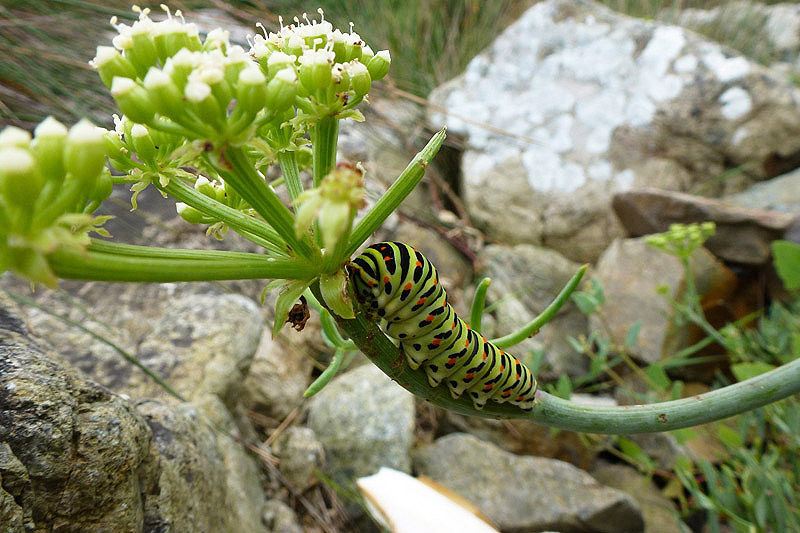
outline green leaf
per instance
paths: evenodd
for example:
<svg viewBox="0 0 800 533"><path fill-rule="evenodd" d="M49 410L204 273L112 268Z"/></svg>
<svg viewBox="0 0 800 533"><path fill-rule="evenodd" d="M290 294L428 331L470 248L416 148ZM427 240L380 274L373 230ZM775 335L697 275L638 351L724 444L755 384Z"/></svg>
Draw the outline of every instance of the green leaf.
<svg viewBox="0 0 800 533"><path fill-rule="evenodd" d="M593 295L586 292L574 292L571 297L573 301L582 313L586 315L590 315L596 312L600 305L600 302Z"/></svg>
<svg viewBox="0 0 800 533"><path fill-rule="evenodd" d="M772 247L774 258L774 264L778 274L787 289L792 290L800 288L800 245L788 241L778 240L772 242Z"/></svg>
<svg viewBox="0 0 800 533"><path fill-rule="evenodd" d="M625 437L620 437L618 440L618 445L623 454L629 458L630 462L646 468L652 468L654 465L653 461L641 447L631 440Z"/></svg>
<svg viewBox="0 0 800 533"><path fill-rule="evenodd" d="M716 437L724 444L733 450L740 448L744 443L739 432L726 425L720 425L716 430Z"/></svg>
<svg viewBox="0 0 800 533"><path fill-rule="evenodd" d="M774 366L763 362L757 361L755 362L750 362L738 363L731 366L731 370L738 381L743 381L757 376L774 369Z"/></svg>
<svg viewBox="0 0 800 533"><path fill-rule="evenodd" d="M568 400L570 399L572 392L572 384L570 379L568 375L564 374L559 379L556 385L555 395L563 399Z"/></svg>
<svg viewBox="0 0 800 533"><path fill-rule="evenodd" d="M640 320L637 320L629 329L626 335L624 343L627 346L631 347L636 345L642 324Z"/></svg>
<svg viewBox="0 0 800 533"><path fill-rule="evenodd" d="M347 290L347 277L344 270L338 270L333 275L322 274L320 278L320 288L323 298L330 309L339 316L346 319L352 319L355 317L352 303Z"/></svg>
<svg viewBox="0 0 800 533"><path fill-rule="evenodd" d="M646 372L647 376L655 386L662 390L667 388L670 386L671 382L662 365L658 364L652 364L647 367Z"/></svg>
<svg viewBox="0 0 800 533"><path fill-rule="evenodd" d="M670 432L677 440L678 444L682 444L686 442L697 438L697 432L690 428L681 428L683 429L674 430Z"/></svg>
<svg viewBox="0 0 800 533"><path fill-rule="evenodd" d="M273 338L279 333L283 326L287 321L291 307L294 305L311 282L310 280L275 280L266 287L265 291L280 287L280 293L277 300L275 310L275 318L272 333Z"/></svg>

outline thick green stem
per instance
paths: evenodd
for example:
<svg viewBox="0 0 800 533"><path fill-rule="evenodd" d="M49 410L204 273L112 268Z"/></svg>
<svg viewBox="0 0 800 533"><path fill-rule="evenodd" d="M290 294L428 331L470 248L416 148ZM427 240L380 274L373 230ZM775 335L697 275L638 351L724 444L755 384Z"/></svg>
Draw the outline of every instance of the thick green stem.
<svg viewBox="0 0 800 533"><path fill-rule="evenodd" d="M499 348L504 349L517 344L536 333L544 324L551 320L566 302L577 287L589 265L583 265L576 273L548 307L542 313L520 329L510 334L490 341Z"/></svg>
<svg viewBox="0 0 800 533"><path fill-rule="evenodd" d="M243 213L204 195L179 179L173 177L166 186L162 186L157 182L153 182L158 188L172 197L224 222L236 231L249 233L259 237L268 243L264 248L283 255L287 254L286 244L275 230L263 221Z"/></svg>
<svg viewBox="0 0 800 533"><path fill-rule="evenodd" d="M575 431L611 434L629 434L667 431L701 424L724 418L766 405L800 392L800 358L776 369L751 379L707 393L680 400L652 404L611 407L585 405L563 400L541 391L537 392L537 403L531 412L525 412L511 405L490 402L481 410L477 410L465 395L454 400L445 386L430 387L425 373L420 370L413 370L407 365L405 356L375 324L366 320L361 312L353 320L347 320L336 317L337 323L371 361L390 377L413 394L434 404L457 413L485 418L524 419L540 424ZM311 286L313 290L318 294L318 287Z"/></svg>
<svg viewBox="0 0 800 533"><path fill-rule="evenodd" d="M61 249L48 255L46 260L59 278L104 281L131 282L164 282L254 279L310 279L317 274L315 266L307 262L290 259L268 257L263 255L220 251L203 251L141 247L122 244L116 252L112 243L101 243L96 242L85 252L68 249Z"/></svg>
<svg viewBox="0 0 800 533"><path fill-rule="evenodd" d="M446 130L442 129L434 135L424 148L415 156L406 168L387 191L357 225L352 230L346 254L347 257L351 256L380 226L383 222L400 204L416 186L424 176L426 168L441 147L446 135Z"/></svg>
<svg viewBox="0 0 800 533"><path fill-rule="evenodd" d="M318 186L324 177L328 175L333 169L335 165L338 140L338 119L334 117L325 117L312 126L310 134L312 143L313 167L313 179L314 187Z"/></svg>
<svg viewBox="0 0 800 533"><path fill-rule="evenodd" d="M295 236L293 215L254 168L241 147L228 146L224 152L225 162L216 162L209 158L209 160L223 177L242 197L281 237L295 253L307 259L311 259L315 255L310 245L306 240L300 240Z"/></svg>
<svg viewBox="0 0 800 533"><path fill-rule="evenodd" d="M491 283L491 279L485 276L477 286L471 307L470 318L469 324L472 329L478 332L481 332L482 326L482 318L485 306L485 301L487 290Z"/></svg>

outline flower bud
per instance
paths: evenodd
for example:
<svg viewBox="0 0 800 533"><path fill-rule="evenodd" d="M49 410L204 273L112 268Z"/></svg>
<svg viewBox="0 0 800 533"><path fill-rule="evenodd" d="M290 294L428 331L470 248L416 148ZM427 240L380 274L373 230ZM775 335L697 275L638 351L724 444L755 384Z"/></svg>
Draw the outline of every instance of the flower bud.
<svg viewBox="0 0 800 533"><path fill-rule="evenodd" d="M176 54L167 60L163 69L165 73L169 75L177 87L181 90L185 88L189 77L195 67L195 55L187 49L182 49Z"/></svg>
<svg viewBox="0 0 800 533"><path fill-rule="evenodd" d="M7 205L15 205L31 207L36 200L44 183L34 158L29 151L18 147L11 146L0 149L0 191Z"/></svg>
<svg viewBox="0 0 800 533"><path fill-rule="evenodd" d="M150 96L150 100L155 104L159 113L165 116L172 118L180 116L180 111L183 105L181 94L179 89L170 76L161 70L153 67L148 72L143 81L143 84Z"/></svg>
<svg viewBox="0 0 800 533"><path fill-rule="evenodd" d="M266 106L270 111L279 112L286 110L294 103L297 92L297 77L293 68L289 67L284 69L276 74L266 87Z"/></svg>
<svg viewBox="0 0 800 533"><path fill-rule="evenodd" d="M356 95L362 97L368 93L371 87L371 83L372 79L366 66L359 62L354 62L350 64L349 72L350 74L350 85Z"/></svg>
<svg viewBox="0 0 800 533"><path fill-rule="evenodd" d="M264 75L258 67L252 65L240 72L236 87L237 95L237 105L247 113L254 116L266 106L268 90L266 79Z"/></svg>
<svg viewBox="0 0 800 533"><path fill-rule="evenodd" d="M390 54L388 50L382 50L369 60L367 67L372 80L380 80L388 73L391 62Z"/></svg>
<svg viewBox="0 0 800 533"><path fill-rule="evenodd" d="M96 52L96 56L90 63L97 71L104 85L110 88L114 77L136 78L136 70L131 62L121 54L118 50L113 47L107 46L98 46Z"/></svg>
<svg viewBox="0 0 800 533"><path fill-rule="evenodd" d="M31 149L35 156L45 180L62 180L65 172L64 161L64 152L68 131L65 126L52 117L48 117L35 128L35 138L31 145Z"/></svg>
<svg viewBox="0 0 800 533"><path fill-rule="evenodd" d="M29 132L20 128L13 126L9 126L0 131L0 148L11 147L16 147L26 149L29 147L31 140L31 136Z"/></svg>
<svg viewBox="0 0 800 533"><path fill-rule="evenodd" d="M64 155L64 160L66 171L82 183L88 186L94 187L95 180L105 164L105 141L104 136L105 130L94 125L87 119L83 119L71 128L67 137Z"/></svg>
<svg viewBox="0 0 800 533"><path fill-rule="evenodd" d="M131 129L131 144L140 160L150 165L154 165L156 160L157 149L148 129L144 126L140 124L134 124Z"/></svg>
<svg viewBox="0 0 800 533"><path fill-rule="evenodd" d="M319 227L322 233L323 245L327 250L332 250L347 229L351 221L351 208L349 204L345 202L326 202L321 211L319 217Z"/></svg>
<svg viewBox="0 0 800 533"><path fill-rule="evenodd" d="M213 223L214 220L195 208L182 202L176 203L176 209L179 216L189 223L198 224L206 224Z"/></svg>
<svg viewBox="0 0 800 533"><path fill-rule="evenodd" d="M222 111L217 101L213 96L211 88L208 84L197 81L190 81L185 87L184 94L188 102L192 103L199 118L205 122L213 125L218 128L221 125Z"/></svg>
<svg viewBox="0 0 800 533"><path fill-rule="evenodd" d="M111 93L115 100L120 110L132 121L145 124L149 123L154 118L155 110L145 89L137 84L133 79L120 77L115 77L112 82L111 87Z"/></svg>
<svg viewBox="0 0 800 533"><path fill-rule="evenodd" d="M364 45L362 49L362 53L360 58L360 62L366 65L368 64L370 60L374 57L375 53L374 52L369 45Z"/></svg>
<svg viewBox="0 0 800 533"><path fill-rule="evenodd" d="M296 211L295 216L295 221L294 225L296 237L300 238L303 234L311 225L324 201L318 190L311 190L301 196L298 200L304 200Z"/></svg>
<svg viewBox="0 0 800 533"><path fill-rule="evenodd" d="M173 18L156 23L154 34L154 40L159 58L163 64L169 58L174 56L184 49L188 52L196 51L202 49L202 43L199 37L198 29L196 25L183 23Z"/></svg>
<svg viewBox="0 0 800 533"><path fill-rule="evenodd" d="M331 85L332 78L331 65L331 53L322 49L317 51L306 50L300 58L299 78L302 84L310 91L327 88Z"/></svg>
<svg viewBox="0 0 800 533"><path fill-rule="evenodd" d="M93 189L89 197L90 200L99 204L109 197L113 190L113 181L110 172L106 169L104 169L97 178Z"/></svg>
<svg viewBox="0 0 800 533"><path fill-rule="evenodd" d="M158 55L155 43L153 39L153 35L154 23L148 19L138 21L132 26L130 35L131 39L131 47L126 50L126 58L129 58L138 73L138 77L143 77L149 69L157 64L158 60Z"/></svg>
<svg viewBox="0 0 800 533"><path fill-rule="evenodd" d="M278 51L272 53L267 61L267 71L270 81L277 73L286 68L294 68L296 57L288 55L282 52Z"/></svg>
<svg viewBox="0 0 800 533"><path fill-rule="evenodd" d="M202 176L198 176L195 181L194 188L199 192L212 199L216 199L216 188L212 184L206 177Z"/></svg>
<svg viewBox="0 0 800 533"><path fill-rule="evenodd" d="M292 34L288 39L285 46L284 50L286 54L293 55L296 57L300 57L304 54L305 45L304 40L295 34Z"/></svg>

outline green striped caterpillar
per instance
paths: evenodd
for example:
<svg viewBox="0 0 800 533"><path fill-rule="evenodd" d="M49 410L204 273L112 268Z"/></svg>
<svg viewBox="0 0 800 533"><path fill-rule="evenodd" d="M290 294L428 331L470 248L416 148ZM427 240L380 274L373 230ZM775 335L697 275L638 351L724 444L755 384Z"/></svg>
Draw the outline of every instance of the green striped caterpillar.
<svg viewBox="0 0 800 533"><path fill-rule="evenodd" d="M411 246L398 242L381 242L367 248L347 266L356 299L382 320L382 329L389 336L399 341L409 365L413 370L423 366L431 386L435 387L444 382L455 399L466 392L477 409L482 409L487 401L509 402L524 410L531 410L535 402L536 381L531 371L515 357L498 348L460 319L447 301L447 293L439 281L438 273L432 263Z"/></svg>

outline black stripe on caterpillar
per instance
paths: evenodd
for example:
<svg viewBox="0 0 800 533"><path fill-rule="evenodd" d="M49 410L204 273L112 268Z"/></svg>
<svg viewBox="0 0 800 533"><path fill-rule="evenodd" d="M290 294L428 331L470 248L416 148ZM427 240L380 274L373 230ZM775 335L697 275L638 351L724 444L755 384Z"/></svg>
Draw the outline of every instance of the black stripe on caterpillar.
<svg viewBox="0 0 800 533"><path fill-rule="evenodd" d="M356 298L372 315L381 318L381 329L389 336L399 341L410 367L416 369L422 366L427 374L430 385L434 387L446 382L454 399L466 392L477 409L482 409L487 401L509 402L526 411L531 410L535 402L536 381L531 371L515 357L496 347L459 318L447 300L447 293L439 281L438 273L432 263L413 247L400 242L380 242L367 248L347 265L348 271Z"/></svg>

